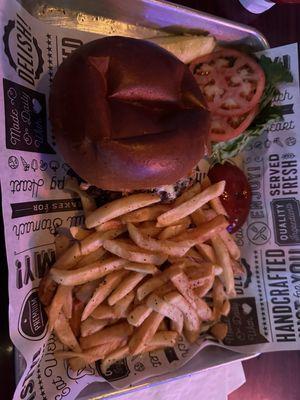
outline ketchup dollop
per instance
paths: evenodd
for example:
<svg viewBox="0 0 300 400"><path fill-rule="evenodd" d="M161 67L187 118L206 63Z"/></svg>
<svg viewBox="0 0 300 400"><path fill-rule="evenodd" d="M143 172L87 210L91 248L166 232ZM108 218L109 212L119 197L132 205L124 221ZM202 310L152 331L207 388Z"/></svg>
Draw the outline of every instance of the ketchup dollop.
<svg viewBox="0 0 300 400"><path fill-rule="evenodd" d="M236 166L226 161L224 164L216 164L208 171L208 176L213 184L222 180L226 181L224 193L221 196L221 201L229 217L229 224L228 231L231 233L236 232L245 222L249 213L251 201L251 189L247 179L243 171Z"/></svg>

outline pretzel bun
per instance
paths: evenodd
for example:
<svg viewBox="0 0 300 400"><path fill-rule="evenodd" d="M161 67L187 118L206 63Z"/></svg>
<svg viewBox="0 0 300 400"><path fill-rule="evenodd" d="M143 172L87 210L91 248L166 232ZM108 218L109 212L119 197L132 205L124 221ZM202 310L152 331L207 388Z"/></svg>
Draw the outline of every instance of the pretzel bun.
<svg viewBox="0 0 300 400"><path fill-rule="evenodd" d="M174 183L179 179L187 175L204 154L210 122L209 113L199 88L187 66L170 53L156 45L142 40L115 36L102 38L84 45L71 54L59 67L54 79L50 95L50 119L59 148L66 162L86 181L102 189L113 190L132 190L147 189Z"/></svg>

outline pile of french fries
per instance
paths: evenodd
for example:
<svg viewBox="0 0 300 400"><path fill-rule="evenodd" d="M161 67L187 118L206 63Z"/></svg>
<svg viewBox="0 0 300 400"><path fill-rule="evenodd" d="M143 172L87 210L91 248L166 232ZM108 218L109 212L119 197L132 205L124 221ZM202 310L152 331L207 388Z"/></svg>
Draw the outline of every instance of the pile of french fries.
<svg viewBox="0 0 300 400"><path fill-rule="evenodd" d="M225 210L219 198L225 187L225 180L211 185L207 178L202 184L196 183L185 191L171 204L161 204L159 196L148 193L132 194L97 208L93 199L80 189L74 180L68 181L68 189L78 194L81 198L86 217L85 228L74 227L70 229L71 237L60 235L56 238L57 260L40 284L39 295L48 315L49 329L54 331L66 350L57 352L56 356L67 359L72 369L77 370L100 359L103 374L115 362L125 357L174 346L181 334L191 343L195 342L201 333L209 332L221 341L227 334L227 325L221 321L222 316L227 316L230 310L229 298L235 296L234 276L243 272L239 262L240 251L233 238L227 231L228 223Z"/></svg>

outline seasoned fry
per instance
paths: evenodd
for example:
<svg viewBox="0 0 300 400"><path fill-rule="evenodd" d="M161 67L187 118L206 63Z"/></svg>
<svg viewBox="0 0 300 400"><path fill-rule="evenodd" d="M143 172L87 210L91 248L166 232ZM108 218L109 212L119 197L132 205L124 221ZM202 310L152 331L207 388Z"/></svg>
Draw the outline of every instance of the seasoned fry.
<svg viewBox="0 0 300 400"><path fill-rule="evenodd" d="M154 311L166 317L167 317L176 323L177 327L177 332L180 333L182 332L183 322L183 315L181 311L175 306L172 306L174 305L168 303L161 298L155 294L151 294L147 299L146 301L146 305L152 309Z"/></svg>
<svg viewBox="0 0 300 400"><path fill-rule="evenodd" d="M219 340L223 340L226 336L228 332L228 326L224 323L219 322L212 327L210 331L215 338Z"/></svg>
<svg viewBox="0 0 300 400"><path fill-rule="evenodd" d="M66 318L63 313L59 313L59 314L56 319L54 325L54 330L60 342L72 350L76 352L81 352L81 349L73 332Z"/></svg>
<svg viewBox="0 0 300 400"><path fill-rule="evenodd" d="M208 221L207 220L206 216L204 212L200 207L199 209L198 209L192 213L191 217L193 222L196 226L199 226L204 223Z"/></svg>
<svg viewBox="0 0 300 400"><path fill-rule="evenodd" d="M105 327L110 323L110 320L108 319L103 319L99 320L92 317L88 317L86 320L81 323L81 336L84 337L92 335L94 333L99 331Z"/></svg>
<svg viewBox="0 0 300 400"><path fill-rule="evenodd" d="M77 240L82 240L86 238L87 237L93 233L91 232L93 231L89 230L79 227L75 226L71 226L73 227L70 227L70 232L73 238Z"/></svg>
<svg viewBox="0 0 300 400"><path fill-rule="evenodd" d="M44 306L49 306L51 302L55 295L57 288L57 284L52 278L49 274L47 274L41 279L39 284L38 295L41 302Z"/></svg>
<svg viewBox="0 0 300 400"><path fill-rule="evenodd" d="M161 233L163 229L163 228L156 227L156 222L150 221L151 222L146 222L139 224L139 229L142 234L146 236L155 237Z"/></svg>
<svg viewBox="0 0 300 400"><path fill-rule="evenodd" d="M214 320L218 320L222 314L224 310L224 308L223 310L224 304L227 299L226 293L225 293L222 282L219 278L216 278L214 282L212 291L213 303L213 308Z"/></svg>
<svg viewBox="0 0 300 400"><path fill-rule="evenodd" d="M147 317L151 314L152 310L151 308L144 304L140 305L139 305L131 311L127 317L127 321L132 325L136 327L140 326Z"/></svg>
<svg viewBox="0 0 300 400"><path fill-rule="evenodd" d="M190 242L184 242L186 243L179 242L175 243L171 241L164 240L159 240L149 237L144 236L133 224L129 223L127 225L129 234L131 238L138 246L142 248L153 252L157 252L165 254L172 256L176 256L181 257L194 245Z"/></svg>
<svg viewBox="0 0 300 400"><path fill-rule="evenodd" d="M103 260L104 256L108 253L107 252L103 247L99 247L98 249L93 252L89 253L88 255L82 256L80 260L77 262L76 267L77 268L79 268L89 264L91 264L97 261Z"/></svg>
<svg viewBox="0 0 300 400"><path fill-rule="evenodd" d="M187 267L185 271L189 279L190 285L192 289L194 289L204 284L208 280L212 277L214 279L215 272L215 268L214 264L208 263L201 263L203 264L199 264L199 266L195 266Z"/></svg>
<svg viewBox="0 0 300 400"><path fill-rule="evenodd" d="M113 307L109 306L111 305L100 304L91 314L92 317L96 319L111 319L116 318L116 316Z"/></svg>
<svg viewBox="0 0 300 400"><path fill-rule="evenodd" d="M212 238L212 244L214 249L217 256L218 262L223 267L223 271L220 277L226 287L226 291L229 296L235 296L234 278L231 261L229 253L227 248L222 240L217 235Z"/></svg>
<svg viewBox="0 0 300 400"><path fill-rule="evenodd" d="M99 285L100 281L100 279L95 280L90 282L88 282L80 286L76 286L74 293L76 298L85 304L90 300L94 292Z"/></svg>
<svg viewBox="0 0 300 400"><path fill-rule="evenodd" d="M199 252L203 257L205 260L214 264L218 263L217 262L217 258L215 253L213 247L208 244L204 243L200 243L195 246Z"/></svg>
<svg viewBox="0 0 300 400"><path fill-rule="evenodd" d="M220 239L221 238L226 246L229 253L231 257L235 260L239 260L241 256L240 250L235 241L232 235L226 230L223 230L219 232Z"/></svg>
<svg viewBox="0 0 300 400"><path fill-rule="evenodd" d="M228 214L223 206L219 197L215 198L210 201L210 205L214 211L218 214L220 214L228 217ZM211 183L208 177L206 177L202 184L202 187L205 188L209 187L211 184Z"/></svg>
<svg viewBox="0 0 300 400"><path fill-rule="evenodd" d="M124 347L118 348L109 354L105 357L101 364L101 370L103 374L106 374L107 371L111 365L120 360L128 356L130 352L129 347L130 346L126 345Z"/></svg>
<svg viewBox="0 0 300 400"><path fill-rule="evenodd" d="M160 324L158 328L158 332L163 331L168 331L168 327L166 321L166 319L163 319Z"/></svg>
<svg viewBox="0 0 300 400"><path fill-rule="evenodd" d="M240 276L244 275L245 272L243 267L240 262L239 262L235 260L231 260L231 264L234 276Z"/></svg>
<svg viewBox="0 0 300 400"><path fill-rule="evenodd" d="M70 246L71 245L71 241L67 236L62 234L59 234L55 236L54 244L55 242L55 248L56 258L60 257Z"/></svg>
<svg viewBox="0 0 300 400"><path fill-rule="evenodd" d="M51 275L54 280L58 283L68 286L80 285L100 278L114 271L122 269L125 264L126 264L126 260L116 257L110 257L103 261L99 261L89 265L73 270L61 270L54 268L51 269Z"/></svg>
<svg viewBox="0 0 300 400"><path fill-rule="evenodd" d="M147 344L146 348L149 348L145 351L150 351L149 347L155 348L155 349L167 347L174 347L178 338L178 333L174 331L167 331L163 330L156 333L152 338Z"/></svg>
<svg viewBox="0 0 300 400"><path fill-rule="evenodd" d="M88 214L96 209L96 203L94 199L92 197L88 195L86 191L81 190L78 183L76 178L68 177L67 177L65 181L64 189L68 191L74 192L80 196L81 201L82 205L85 215L89 215Z"/></svg>
<svg viewBox="0 0 300 400"><path fill-rule="evenodd" d="M125 232L126 232L126 227L122 227L120 228L114 229L104 232L95 232L83 240L81 242L81 255L87 255L95 251L103 245L104 241L111 239L113 239Z"/></svg>
<svg viewBox="0 0 300 400"><path fill-rule="evenodd" d="M158 216L167 211L170 209L170 206L161 204L151 206L142 208L131 212L121 217L121 221L125 224L130 223L135 223L148 221L152 221L156 220Z"/></svg>
<svg viewBox="0 0 300 400"><path fill-rule="evenodd" d="M175 200L174 205L177 206L178 206L189 200L199 193L201 190L201 186L199 182L196 182L194 185L187 189Z"/></svg>
<svg viewBox="0 0 300 400"><path fill-rule="evenodd" d="M119 240L106 240L103 245L106 250L120 257L130 261L135 262L149 264L161 265L166 261L167 257L166 255L150 252L146 250L141 249L133 244L129 244Z"/></svg>
<svg viewBox="0 0 300 400"><path fill-rule="evenodd" d="M115 200L97 209L93 212L87 216L85 223L88 229L92 228L105 222L110 220L121 216L137 209L151 205L160 201L160 196L156 195L144 193L138 193L140 194L135 194Z"/></svg>
<svg viewBox="0 0 300 400"><path fill-rule="evenodd" d="M211 319L212 315L212 311L205 301L197 296L190 287L189 280L186 274L182 271L179 273L171 277L171 280L174 285L183 296L197 312L197 313L201 320L205 321Z"/></svg>
<svg viewBox="0 0 300 400"><path fill-rule="evenodd" d="M167 226L181 219L182 218L191 214L196 210L201 207L212 199L218 197L223 193L225 186L225 181L221 181L209 187L192 198L168 211L161 215L157 218L158 226Z"/></svg>
<svg viewBox="0 0 300 400"><path fill-rule="evenodd" d="M113 219L96 226L95 229L99 232L104 232L108 231L112 229L117 229L122 228L123 224L124 225L122 221L118 219Z"/></svg>
<svg viewBox="0 0 300 400"><path fill-rule="evenodd" d="M229 299L225 299L224 303L223 304L222 309L221 311L222 315L227 316L229 315L231 306Z"/></svg>
<svg viewBox="0 0 300 400"><path fill-rule="evenodd" d="M116 271L110 274L106 277L101 279L99 286L95 291L92 297L85 307L82 316L82 322L94 311L96 307L104 301L114 289L118 286L121 281L129 272L122 270L120 271Z"/></svg>
<svg viewBox="0 0 300 400"><path fill-rule="evenodd" d="M160 324L164 317L158 313L153 311L144 321L133 334L129 342L129 346L130 352L133 355L140 354L143 350L145 345L150 342L157 330Z"/></svg>
<svg viewBox="0 0 300 400"><path fill-rule="evenodd" d="M63 312L67 319L69 319L72 317L73 301L73 295L72 290L73 292L73 287L71 286L66 287L68 288L65 293L65 300L63 306Z"/></svg>
<svg viewBox="0 0 300 400"><path fill-rule="evenodd" d="M57 289L56 293L49 308L48 314L48 318L49 330L51 331L53 328L58 317L62 310L67 294L68 296L69 288L65 286L59 285Z"/></svg>
<svg viewBox="0 0 300 400"><path fill-rule="evenodd" d="M120 284L113 292L108 298L107 302L111 307L133 290L135 287L146 275L138 272L130 272L129 274Z"/></svg>
<svg viewBox="0 0 300 400"><path fill-rule="evenodd" d="M194 241L195 244L197 244L205 242L228 226L228 223L224 216L219 215L212 220L205 223L196 228L192 228L181 234L171 239L177 242L184 241Z"/></svg>
<svg viewBox="0 0 300 400"><path fill-rule="evenodd" d="M178 235L183 232L188 228L190 224L188 220L186 224L176 225L172 225L167 227L163 229L163 231L159 233L158 238L158 239L162 240L166 240Z"/></svg>
<svg viewBox="0 0 300 400"><path fill-rule="evenodd" d="M144 264L140 263L128 262L125 266L124 268L127 270L132 271L139 272L143 274L149 274L153 275L159 272L159 269L153 264Z"/></svg>
<svg viewBox="0 0 300 400"><path fill-rule="evenodd" d="M126 296L121 299L113 306L115 315L116 315L116 318L126 318L128 314L129 310L130 307L131 309L131 303L133 302L135 295L135 294L133 291L129 293Z"/></svg>
<svg viewBox="0 0 300 400"><path fill-rule="evenodd" d="M132 334L133 330L132 326L126 322L122 322L111 326L106 327L99 331L89 336L80 338L80 344L82 349L86 349L103 344L117 340L125 339Z"/></svg>
<svg viewBox="0 0 300 400"><path fill-rule="evenodd" d="M84 307L85 306L84 303L76 299L74 299L73 303L72 316L70 320L69 321L70 326L77 339L80 335L81 318Z"/></svg>
<svg viewBox="0 0 300 400"><path fill-rule="evenodd" d="M194 293L199 297L205 297L209 292L212 289L215 277L216 276L212 275L200 286L194 289Z"/></svg>
<svg viewBox="0 0 300 400"><path fill-rule="evenodd" d="M175 291L174 291L164 296L165 301L179 308L183 314L184 318L184 322L185 332L188 336L188 340L192 343L199 337L201 324L198 316L195 310L185 299L182 295Z"/></svg>

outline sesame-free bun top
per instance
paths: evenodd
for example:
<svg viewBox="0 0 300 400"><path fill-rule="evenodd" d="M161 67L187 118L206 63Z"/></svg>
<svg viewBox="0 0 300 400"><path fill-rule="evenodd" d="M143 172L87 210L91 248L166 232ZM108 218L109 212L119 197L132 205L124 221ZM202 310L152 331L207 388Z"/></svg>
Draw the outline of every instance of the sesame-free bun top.
<svg viewBox="0 0 300 400"><path fill-rule="evenodd" d="M210 118L204 100L196 82L186 65L171 54L158 46L143 40L115 36L102 38L86 44L75 51L59 66L52 85L50 96L50 119L59 148L66 162L86 181L102 189L113 190L135 190L146 189L174 183L179 179L188 174L204 154L209 127Z"/></svg>

